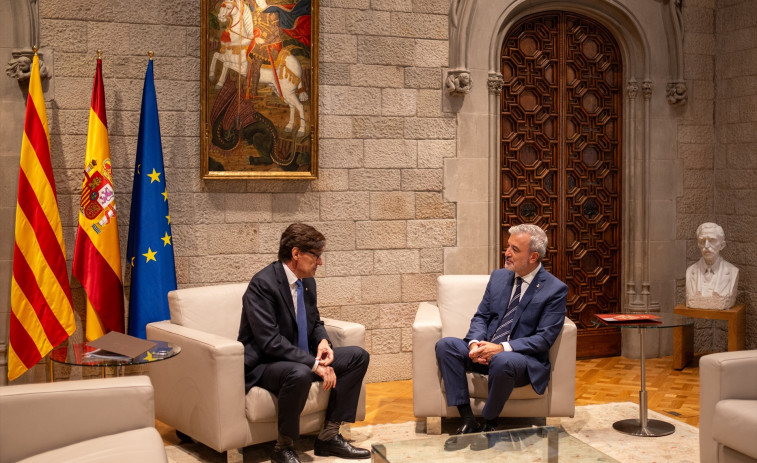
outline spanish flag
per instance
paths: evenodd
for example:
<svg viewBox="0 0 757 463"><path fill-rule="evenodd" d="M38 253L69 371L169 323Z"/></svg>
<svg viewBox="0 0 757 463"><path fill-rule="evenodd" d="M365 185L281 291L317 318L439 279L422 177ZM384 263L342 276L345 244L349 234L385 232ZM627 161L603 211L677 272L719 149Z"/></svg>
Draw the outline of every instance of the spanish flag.
<svg viewBox="0 0 757 463"><path fill-rule="evenodd" d="M73 274L81 283L86 293L87 304L86 323L86 338L91 341L111 331L124 332L124 305L119 237L112 167L110 158L101 60L98 56L90 110L83 183L82 187L78 226L73 263Z"/></svg>
<svg viewBox="0 0 757 463"><path fill-rule="evenodd" d="M35 52L32 63L20 160L15 231L15 243L11 289L11 309L9 327L8 378L12 381L28 370L55 347L69 337L76 329L71 293L66 265L66 256L50 154L49 136L44 99L39 72L38 58Z"/></svg>

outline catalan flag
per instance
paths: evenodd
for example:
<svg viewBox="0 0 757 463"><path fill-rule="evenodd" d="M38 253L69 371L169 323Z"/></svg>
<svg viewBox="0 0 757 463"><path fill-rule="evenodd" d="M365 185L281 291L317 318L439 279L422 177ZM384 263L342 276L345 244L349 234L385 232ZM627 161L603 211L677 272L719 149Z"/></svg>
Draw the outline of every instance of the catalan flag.
<svg viewBox="0 0 757 463"><path fill-rule="evenodd" d="M88 135L76 242L73 263L73 274L81 283L86 293L87 304L86 321L86 338L91 341L111 331L124 332L124 307L120 251L113 176L110 157L102 71L102 61L98 57L89 117Z"/></svg>
<svg viewBox="0 0 757 463"><path fill-rule="evenodd" d="M70 336L76 329L71 293L66 265L65 249L50 154L49 136L44 99L39 72L38 58L35 52L32 63L23 137L21 149L15 231L15 245L12 270L11 295L11 309L9 327L8 378L12 381L28 370L55 347Z"/></svg>
<svg viewBox="0 0 757 463"><path fill-rule="evenodd" d="M177 288L172 235L168 202L168 194L163 159L157 103L153 73L153 62L150 58L145 76L134 175L127 253L127 260L131 266L131 284L129 308L129 335L146 338L146 323L170 319L167 296L168 292Z"/></svg>

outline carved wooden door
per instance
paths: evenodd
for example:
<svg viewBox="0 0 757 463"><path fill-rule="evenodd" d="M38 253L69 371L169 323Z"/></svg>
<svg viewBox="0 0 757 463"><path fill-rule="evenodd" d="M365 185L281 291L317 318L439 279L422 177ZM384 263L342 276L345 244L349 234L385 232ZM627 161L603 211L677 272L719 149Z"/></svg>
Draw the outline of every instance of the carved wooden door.
<svg viewBox="0 0 757 463"><path fill-rule="evenodd" d="M569 286L568 312L579 328L578 357L593 357L618 355L620 351L620 335L616 328L598 328L591 323L592 314L619 311L621 302L621 129L622 77L621 55L615 39L602 25L589 18L572 13L553 11L528 16L515 25L503 43L501 65L504 83L501 99L501 168L500 233L502 254L499 262L503 266L509 226L521 223L536 223L546 230L550 243L544 266Z"/></svg>

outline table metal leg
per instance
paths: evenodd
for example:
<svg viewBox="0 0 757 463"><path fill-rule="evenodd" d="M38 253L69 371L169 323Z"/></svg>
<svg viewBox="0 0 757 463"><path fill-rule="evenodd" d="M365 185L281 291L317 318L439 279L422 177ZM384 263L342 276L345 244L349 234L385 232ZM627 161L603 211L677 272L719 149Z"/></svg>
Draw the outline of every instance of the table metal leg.
<svg viewBox="0 0 757 463"><path fill-rule="evenodd" d="M618 421L613 424L613 428L622 433L638 436L653 437L665 436L673 433L675 429L674 425L664 421L652 419L648 420L648 411L645 370L644 332L647 330L638 327L639 332L640 346L640 351L641 389L639 393L639 404L640 416L638 420L634 419L627 419Z"/></svg>

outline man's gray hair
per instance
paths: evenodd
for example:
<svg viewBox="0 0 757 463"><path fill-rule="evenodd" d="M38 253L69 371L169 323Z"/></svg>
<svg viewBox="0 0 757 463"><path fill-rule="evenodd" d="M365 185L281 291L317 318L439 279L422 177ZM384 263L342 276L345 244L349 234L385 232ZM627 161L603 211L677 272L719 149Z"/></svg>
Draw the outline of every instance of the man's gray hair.
<svg viewBox="0 0 757 463"><path fill-rule="evenodd" d="M530 236L529 247L529 252L537 252L539 256L539 259L543 259L545 255L548 242L547 236L543 229L536 225L532 224L521 224L510 227L508 231L510 235L525 233Z"/></svg>
<svg viewBox="0 0 757 463"><path fill-rule="evenodd" d="M715 233L720 239L724 241L725 237L723 228L719 224L708 222L706 222L699 225L696 231L696 235L697 239L698 239L701 232L705 229L714 229Z"/></svg>

